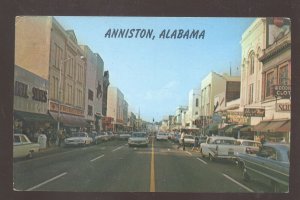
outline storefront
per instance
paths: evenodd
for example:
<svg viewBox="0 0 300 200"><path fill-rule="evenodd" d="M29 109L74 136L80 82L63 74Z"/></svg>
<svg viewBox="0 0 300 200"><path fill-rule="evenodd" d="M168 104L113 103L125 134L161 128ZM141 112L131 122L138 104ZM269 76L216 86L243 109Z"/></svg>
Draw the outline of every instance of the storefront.
<svg viewBox="0 0 300 200"><path fill-rule="evenodd" d="M13 125L14 133L23 133L27 135L31 140L36 141L38 134L43 133L47 130L47 131L52 128L51 126L54 120L48 113L48 80L42 78L16 65L15 64L14 77L15 77L14 84L14 100L13 111L14 123Z"/></svg>
<svg viewBox="0 0 300 200"><path fill-rule="evenodd" d="M290 120L288 119L278 119L274 120L266 120L262 121L253 128L254 130L258 132L257 137L261 137L264 136L266 140L266 141L275 142L289 142L290 140Z"/></svg>

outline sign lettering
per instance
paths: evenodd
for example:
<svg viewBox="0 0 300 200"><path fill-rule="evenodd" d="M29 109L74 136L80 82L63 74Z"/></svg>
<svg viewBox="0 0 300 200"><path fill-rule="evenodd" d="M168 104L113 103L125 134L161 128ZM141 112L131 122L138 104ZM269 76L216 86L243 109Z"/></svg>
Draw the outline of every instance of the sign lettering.
<svg viewBox="0 0 300 200"><path fill-rule="evenodd" d="M264 117L265 115L265 109L257 108L244 108L244 116L247 117Z"/></svg>
<svg viewBox="0 0 300 200"><path fill-rule="evenodd" d="M277 103L276 106L276 111L279 112L290 112L291 110L291 104L289 103Z"/></svg>
<svg viewBox="0 0 300 200"><path fill-rule="evenodd" d="M291 86L289 85L274 85L274 93L276 97L280 97L286 99L290 98L291 94Z"/></svg>
<svg viewBox="0 0 300 200"><path fill-rule="evenodd" d="M46 102L47 102L47 91L41 90L37 88L32 88L32 92L33 94L32 99L37 101Z"/></svg>

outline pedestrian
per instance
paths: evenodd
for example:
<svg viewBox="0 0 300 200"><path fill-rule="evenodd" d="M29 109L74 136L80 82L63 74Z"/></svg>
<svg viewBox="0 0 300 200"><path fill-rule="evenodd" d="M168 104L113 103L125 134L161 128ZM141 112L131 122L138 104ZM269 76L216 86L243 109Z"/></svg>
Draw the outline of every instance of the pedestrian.
<svg viewBox="0 0 300 200"><path fill-rule="evenodd" d="M183 150L185 150L185 140L184 142L185 133L182 131L180 138L179 144L177 148L178 150L182 145Z"/></svg>
<svg viewBox="0 0 300 200"><path fill-rule="evenodd" d="M262 145L266 142L265 137L263 134L260 139L260 141Z"/></svg>
<svg viewBox="0 0 300 200"><path fill-rule="evenodd" d="M197 137L195 137L194 145L192 149L193 152L194 149L199 150L199 138Z"/></svg>

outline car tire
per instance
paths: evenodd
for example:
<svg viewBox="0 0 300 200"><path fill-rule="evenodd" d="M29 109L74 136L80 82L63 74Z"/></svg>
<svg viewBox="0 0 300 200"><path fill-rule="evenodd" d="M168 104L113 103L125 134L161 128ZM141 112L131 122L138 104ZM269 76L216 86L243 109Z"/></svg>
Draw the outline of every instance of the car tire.
<svg viewBox="0 0 300 200"><path fill-rule="evenodd" d="M28 156L27 154L26 158L29 159L33 158L33 154L32 151L29 151Z"/></svg>

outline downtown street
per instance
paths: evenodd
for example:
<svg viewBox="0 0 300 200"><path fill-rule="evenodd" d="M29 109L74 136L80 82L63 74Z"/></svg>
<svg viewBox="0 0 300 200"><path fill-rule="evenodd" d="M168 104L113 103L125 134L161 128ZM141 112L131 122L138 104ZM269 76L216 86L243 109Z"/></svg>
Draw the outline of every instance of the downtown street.
<svg viewBox="0 0 300 200"><path fill-rule="evenodd" d="M78 192L200 192L237 192L235 193L267 192L271 191L271 187L256 180L252 180L248 182L243 181L241 169L234 162L226 160L209 161L209 158L203 158L199 152L193 151L188 146L184 152L181 148L177 150L177 145L171 141L160 141L152 140L147 147L128 147L127 141L123 140L113 140L96 145L92 145L84 147L67 147L65 148L57 147L36 153L32 159L15 159L13 167L14 173L14 186L15 190L24 191L55 191Z"/></svg>

